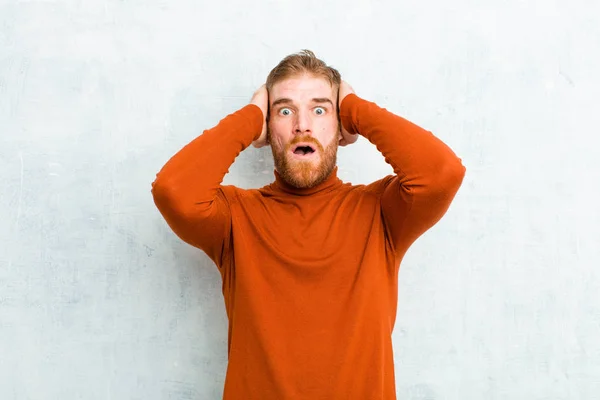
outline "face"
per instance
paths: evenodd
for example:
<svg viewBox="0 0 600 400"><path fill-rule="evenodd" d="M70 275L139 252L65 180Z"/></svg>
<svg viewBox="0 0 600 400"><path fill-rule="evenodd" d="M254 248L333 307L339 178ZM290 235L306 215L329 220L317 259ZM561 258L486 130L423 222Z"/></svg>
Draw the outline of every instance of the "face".
<svg viewBox="0 0 600 400"><path fill-rule="evenodd" d="M275 168L284 180L291 185L298 188L307 188L315 186L322 182L330 175L336 164L336 158L340 132L337 114L337 88L332 87L326 79L306 74L286 79L275 84L269 94L269 107L268 138L274 158Z"/></svg>

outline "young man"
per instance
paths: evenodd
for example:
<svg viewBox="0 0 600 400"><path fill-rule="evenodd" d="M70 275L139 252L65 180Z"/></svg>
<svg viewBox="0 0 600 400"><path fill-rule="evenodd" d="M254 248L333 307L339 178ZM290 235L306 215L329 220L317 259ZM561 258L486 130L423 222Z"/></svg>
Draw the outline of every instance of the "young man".
<svg viewBox="0 0 600 400"><path fill-rule="evenodd" d="M308 50L287 57L269 73L267 83L254 94L251 103L220 121L177 153L159 172L152 188L156 205L174 232L184 241L203 250L215 262L223 279L223 293L229 321L228 364L224 392L224 400L264 400L335 399L355 400L396 399L391 335L396 317L398 269L402 259L410 245L445 214L461 183L466 170L451 149L429 132L357 96L336 70L329 67ZM369 185L352 185L337 178L336 155L338 146L355 142L359 134L375 144L395 172ZM275 181L264 188L248 190L220 184L238 154L253 143L256 148L270 144L275 162Z"/></svg>

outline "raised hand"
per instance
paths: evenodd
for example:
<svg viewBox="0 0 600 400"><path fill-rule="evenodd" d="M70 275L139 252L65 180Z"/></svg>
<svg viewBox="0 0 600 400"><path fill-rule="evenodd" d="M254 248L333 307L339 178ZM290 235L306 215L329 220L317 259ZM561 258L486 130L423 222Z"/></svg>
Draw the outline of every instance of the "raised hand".
<svg viewBox="0 0 600 400"><path fill-rule="evenodd" d="M357 141L359 134L351 134L341 125L341 133L339 141L339 146L345 146L353 143ZM339 88L338 101L338 110L341 105L343 100L348 94L355 93L353 88L346 82L342 80Z"/></svg>
<svg viewBox="0 0 600 400"><path fill-rule="evenodd" d="M261 110L263 114L263 125L260 137L253 142L252 145L257 148L263 147L268 145L267 138L267 123L266 119L268 111L268 92L264 83L260 88L256 90L249 104L254 104L258 106Z"/></svg>

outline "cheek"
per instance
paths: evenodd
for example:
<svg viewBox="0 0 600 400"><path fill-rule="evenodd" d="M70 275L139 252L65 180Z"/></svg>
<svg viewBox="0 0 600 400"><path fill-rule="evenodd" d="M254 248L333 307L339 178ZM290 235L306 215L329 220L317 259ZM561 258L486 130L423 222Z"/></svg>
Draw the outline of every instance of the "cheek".
<svg viewBox="0 0 600 400"><path fill-rule="evenodd" d="M328 120L322 124L319 130L321 142L326 145L330 143L334 139L338 139L338 124L337 120Z"/></svg>
<svg viewBox="0 0 600 400"><path fill-rule="evenodd" d="M270 136L271 146L273 146L278 149L283 149L284 147L285 139L283 134L282 136L283 127L279 124L270 124L269 126L270 132Z"/></svg>

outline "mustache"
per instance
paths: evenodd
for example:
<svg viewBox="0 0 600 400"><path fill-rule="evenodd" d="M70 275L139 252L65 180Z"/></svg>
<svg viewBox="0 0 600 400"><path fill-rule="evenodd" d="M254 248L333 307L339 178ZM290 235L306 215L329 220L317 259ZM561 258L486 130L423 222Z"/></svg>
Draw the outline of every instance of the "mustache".
<svg viewBox="0 0 600 400"><path fill-rule="evenodd" d="M297 144L302 142L307 143L311 143L315 145L318 149L320 151L324 151L323 147L320 142L313 137L309 135L304 135L300 136L297 136L289 143L287 147L288 149L293 146Z"/></svg>

